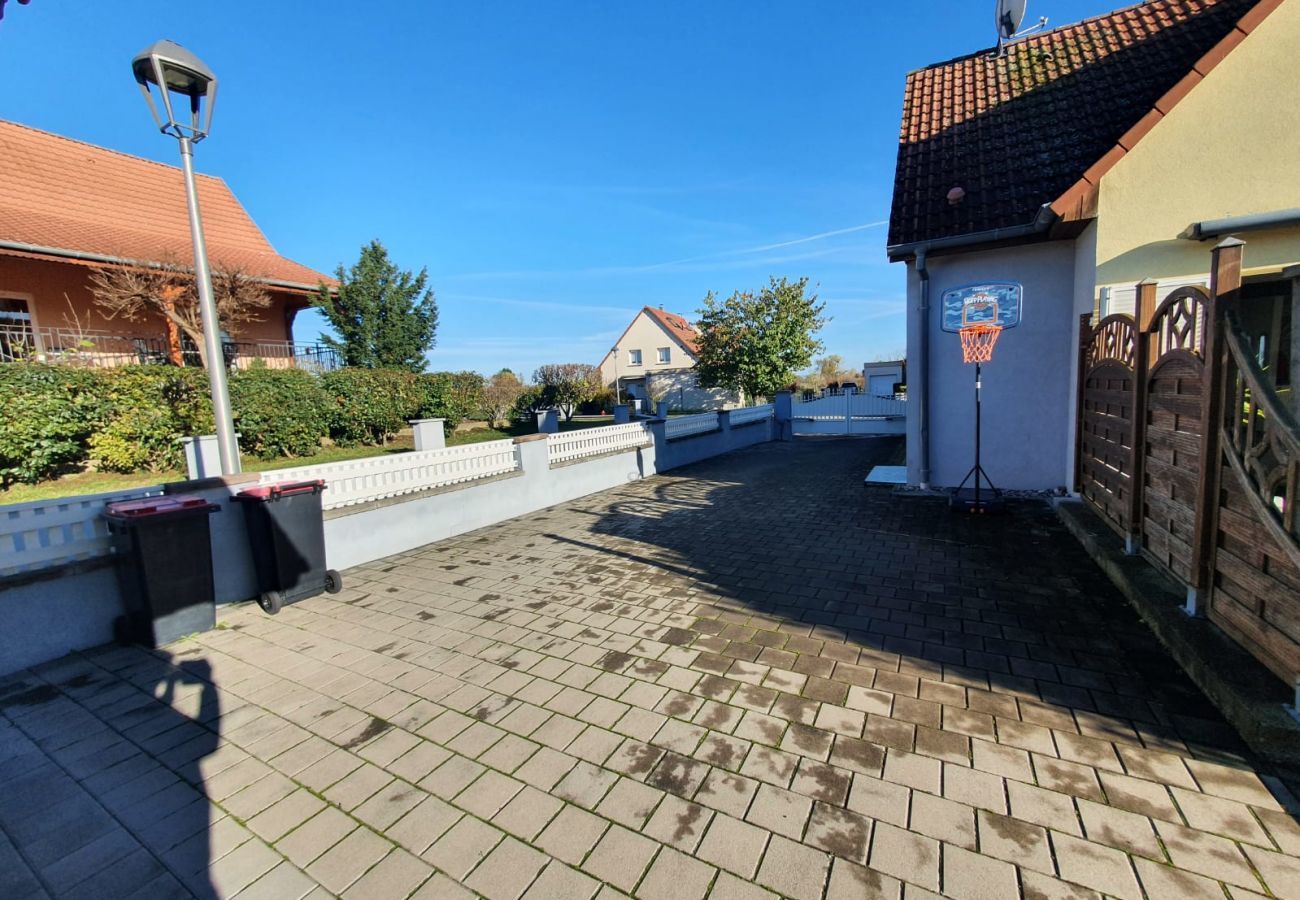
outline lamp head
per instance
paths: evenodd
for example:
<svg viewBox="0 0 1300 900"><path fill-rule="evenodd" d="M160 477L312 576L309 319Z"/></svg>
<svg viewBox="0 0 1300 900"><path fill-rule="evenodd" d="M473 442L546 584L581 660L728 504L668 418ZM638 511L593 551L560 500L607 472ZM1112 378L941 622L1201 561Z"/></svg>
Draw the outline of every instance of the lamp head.
<svg viewBox="0 0 1300 900"><path fill-rule="evenodd" d="M196 55L174 42L163 39L142 50L132 60L132 70L158 127L164 133L198 142L208 135L217 91L217 77ZM188 121L183 107L179 110L173 108L173 95L188 107ZM161 101L161 112L153 94L155 88Z"/></svg>

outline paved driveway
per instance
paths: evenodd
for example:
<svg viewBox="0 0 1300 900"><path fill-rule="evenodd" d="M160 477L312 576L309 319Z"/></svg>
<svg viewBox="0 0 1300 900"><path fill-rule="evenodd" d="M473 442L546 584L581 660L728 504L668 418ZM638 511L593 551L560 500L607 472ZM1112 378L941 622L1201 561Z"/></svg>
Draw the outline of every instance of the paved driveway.
<svg viewBox="0 0 1300 900"><path fill-rule="evenodd" d="M887 439L764 445L350 571L347 590L265 616L254 607L224 610L221 628L157 653L112 648L64 660L0 684L0 896L294 896L583 898L630 893L647 898L910 897L1002 898L1300 896L1300 834L1286 790L1257 766L1045 508L1025 504L1003 519L954 519L937 499L901 498L860 484L866 468L899 452Z"/></svg>

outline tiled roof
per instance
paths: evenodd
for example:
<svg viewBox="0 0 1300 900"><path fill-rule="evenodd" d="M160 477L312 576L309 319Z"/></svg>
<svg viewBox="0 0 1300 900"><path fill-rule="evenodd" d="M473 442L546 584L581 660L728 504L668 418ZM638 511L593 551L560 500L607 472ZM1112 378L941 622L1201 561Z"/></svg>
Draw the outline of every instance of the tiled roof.
<svg viewBox="0 0 1300 900"><path fill-rule="evenodd" d="M70 251L142 261L175 260L189 265L193 256L181 169L114 151L0 119L0 155L5 173L0 179L0 240ZM309 287L334 280L278 254L222 180L202 174L196 179L209 255L214 264L239 267L257 278Z"/></svg>
<svg viewBox="0 0 1300 900"><path fill-rule="evenodd" d="M1151 0L1141 4L1013 42L999 58L985 51L912 72L907 79L888 244L893 246L1031 224L1046 203L1065 218L1088 218L1085 191L1144 134L1280 0ZM965 191L960 203L948 202L953 188Z"/></svg>
<svg viewBox="0 0 1300 900"><path fill-rule="evenodd" d="M682 316L654 307L646 306L643 311L688 350L693 354L698 354L699 350L697 329L693 326Z"/></svg>

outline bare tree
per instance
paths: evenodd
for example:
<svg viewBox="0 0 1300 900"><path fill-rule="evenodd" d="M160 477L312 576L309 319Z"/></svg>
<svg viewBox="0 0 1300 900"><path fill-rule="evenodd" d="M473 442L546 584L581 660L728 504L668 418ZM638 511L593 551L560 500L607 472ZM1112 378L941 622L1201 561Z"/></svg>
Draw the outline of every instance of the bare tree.
<svg viewBox="0 0 1300 900"><path fill-rule="evenodd" d="M98 269L90 277L95 302L105 319L112 320L118 318L133 322L144 321L154 314L186 335L198 349L203 366L207 365L197 287L192 269L169 259L155 266L126 266ZM237 334L245 324L261 320L261 311L270 305L271 297L261 283L238 268L216 267L212 275L213 291L220 327L230 334ZM173 362L181 363L179 355L173 346Z"/></svg>

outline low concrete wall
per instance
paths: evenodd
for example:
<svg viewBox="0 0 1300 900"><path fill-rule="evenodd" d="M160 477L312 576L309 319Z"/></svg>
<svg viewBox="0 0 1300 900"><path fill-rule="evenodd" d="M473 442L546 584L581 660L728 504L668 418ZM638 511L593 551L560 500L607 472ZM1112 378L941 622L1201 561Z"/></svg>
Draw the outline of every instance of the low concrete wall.
<svg viewBox="0 0 1300 900"><path fill-rule="evenodd" d="M356 507L347 507L326 513L325 530L327 557L332 567L343 569L405 551L655 474L656 447L647 447L550 466L544 434L536 440L522 439L518 445L522 467L521 473Z"/></svg>
<svg viewBox="0 0 1300 900"><path fill-rule="evenodd" d="M733 427L730 423L730 410L718 411L719 426L718 430L668 440L665 435L665 420L657 420L651 423L652 430L655 436L657 459L657 471L666 471L701 460L746 447L774 440L779 433L775 419L771 418Z"/></svg>
<svg viewBox="0 0 1300 900"><path fill-rule="evenodd" d="M50 569L0 578L0 676L76 651L114 640L114 623L124 607L111 556L60 565ZM221 508L209 517L213 555L221 564L214 566L214 591L218 603L242 601L257 595L257 583L241 508L231 497L248 483L256 483L257 475L162 485L167 493L198 494Z"/></svg>

